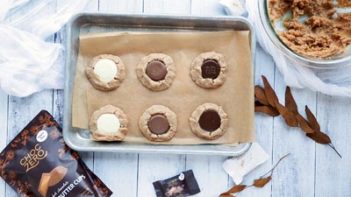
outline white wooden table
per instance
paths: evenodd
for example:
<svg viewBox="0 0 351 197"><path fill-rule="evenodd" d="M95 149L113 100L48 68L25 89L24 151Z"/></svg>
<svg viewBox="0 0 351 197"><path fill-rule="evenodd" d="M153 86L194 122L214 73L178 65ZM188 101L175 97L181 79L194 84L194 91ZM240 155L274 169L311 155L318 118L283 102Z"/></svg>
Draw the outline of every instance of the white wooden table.
<svg viewBox="0 0 351 197"><path fill-rule="evenodd" d="M246 179L247 184L268 170L280 157L289 152L292 154L275 170L273 181L262 189L250 189L243 192L238 196L299 196L308 197L312 196L323 197L335 196L346 197L351 196L351 99L331 97L305 90L292 90L298 102L299 108L303 110L305 103L315 112L323 130L330 135L335 145L343 156L342 160L327 146L319 145L308 139L297 129L288 128L280 117L272 118L261 115L256 115L256 126L257 140L270 156L270 160L250 174ZM152 181L167 178L177 174L184 170L189 169L193 170L201 188L201 193L197 195L207 197L216 196L233 185L232 181L222 169L222 163L226 157L212 156L162 155L141 154L91 153L81 153L88 166L114 191L114 196L129 197L137 196L144 197L155 197ZM63 90L47 90L25 98L16 98L0 92L0 148L2 149L41 109L45 109L52 113L58 121L62 123L63 101ZM224 15L224 11L216 0L91 0L86 11L114 13L189 15L198 15L209 16ZM285 84L282 77L276 68L271 58L258 47L256 57L255 80L257 84L261 84L260 75L266 75L276 90L280 99L284 97ZM0 196L12 197L17 195L0 179ZM48 7L48 13L53 11L63 5L63 0L57 0L57 4ZM59 33L51 38L56 42L62 42L64 35Z"/></svg>

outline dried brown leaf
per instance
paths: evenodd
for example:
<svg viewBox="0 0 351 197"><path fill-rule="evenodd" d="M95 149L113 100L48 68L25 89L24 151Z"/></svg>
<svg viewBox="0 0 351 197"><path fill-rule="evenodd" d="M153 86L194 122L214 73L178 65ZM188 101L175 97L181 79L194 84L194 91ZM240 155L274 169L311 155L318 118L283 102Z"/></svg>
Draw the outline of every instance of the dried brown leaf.
<svg viewBox="0 0 351 197"><path fill-rule="evenodd" d="M320 126L314 115L308 107L306 104L305 109L306 114L308 121L309 125L315 132L319 132L320 130Z"/></svg>
<svg viewBox="0 0 351 197"><path fill-rule="evenodd" d="M274 108L270 106L255 106L255 112L265 113L266 114L273 117L279 116L280 113Z"/></svg>
<svg viewBox="0 0 351 197"><path fill-rule="evenodd" d="M223 193L219 195L221 196L219 197L235 197L235 196L228 193Z"/></svg>
<svg viewBox="0 0 351 197"><path fill-rule="evenodd" d="M293 127L300 127L306 134L306 135L317 143L329 145L340 157L342 157L335 147L331 142L330 136L320 131L320 126L315 116L307 106L305 106L305 110L307 118L307 120L299 114L297 105L289 87L286 88L285 97L285 106L279 103L278 97L265 76L261 75L264 84L263 93L262 91L262 87L258 86L255 86L255 112L261 112L267 114L271 116L278 116L277 110L282 116L288 126Z"/></svg>
<svg viewBox="0 0 351 197"><path fill-rule="evenodd" d="M270 176L266 177L262 177L258 179L254 180L253 186L256 187L260 188L264 187L267 183L271 181L272 177L273 176Z"/></svg>
<svg viewBox="0 0 351 197"><path fill-rule="evenodd" d="M331 140L329 136L324 133L320 131L316 131L313 133L311 133L305 134L316 142L322 144L330 144L331 142Z"/></svg>
<svg viewBox="0 0 351 197"><path fill-rule="evenodd" d="M268 102L272 107L276 107L276 104L279 103L278 97L277 96L275 92L269 83L266 77L262 75L262 77L261 75L264 85L264 91Z"/></svg>
<svg viewBox="0 0 351 197"><path fill-rule="evenodd" d="M235 186L231 188L231 189L226 192L230 193L237 193L243 190L248 186L244 185L235 185Z"/></svg>
<svg viewBox="0 0 351 197"><path fill-rule="evenodd" d="M296 118L299 124L301 129L307 134L308 133L314 133L314 131L309 125L307 121L304 117L299 114L298 115L297 113Z"/></svg>
<svg viewBox="0 0 351 197"><path fill-rule="evenodd" d="M248 186L244 185L236 185L234 186L226 192L225 192L221 194L220 193L220 197L223 197L232 196L231 194L237 193L242 191Z"/></svg>
<svg viewBox="0 0 351 197"><path fill-rule="evenodd" d="M298 122L294 114L291 112L285 107L279 103L277 103L277 109L284 119L287 125L291 127L298 127Z"/></svg>
<svg viewBox="0 0 351 197"><path fill-rule="evenodd" d="M258 106L265 106L257 100L255 100L255 107Z"/></svg>
<svg viewBox="0 0 351 197"><path fill-rule="evenodd" d="M264 105L269 105L268 101L266 97L264 89L258 85L256 85L255 88L255 96L258 101Z"/></svg>
<svg viewBox="0 0 351 197"><path fill-rule="evenodd" d="M308 122L309 126L315 131L312 133L307 133L306 135L317 143L321 144L325 144L330 146L336 153L340 158L342 158L341 154L340 154L332 143L330 138L327 134L323 133L320 129L320 126L314 115L308 107L309 106L305 106L305 110L309 124Z"/></svg>
<svg viewBox="0 0 351 197"><path fill-rule="evenodd" d="M292 95L290 87L286 87L285 96L285 107L295 115L299 114L298 113L298 108L296 104L296 102Z"/></svg>

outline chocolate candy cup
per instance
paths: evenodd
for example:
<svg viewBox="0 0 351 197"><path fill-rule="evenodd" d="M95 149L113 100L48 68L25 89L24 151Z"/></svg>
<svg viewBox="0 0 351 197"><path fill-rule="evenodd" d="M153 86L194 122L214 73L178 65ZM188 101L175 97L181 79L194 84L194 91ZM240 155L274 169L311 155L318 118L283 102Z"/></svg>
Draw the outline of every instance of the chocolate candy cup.
<svg viewBox="0 0 351 197"><path fill-rule="evenodd" d="M144 137L151 141L159 142L168 141L172 139L175 136L177 127L177 118L175 113L168 108L162 105L154 105L145 110L145 111L142 115L139 120L139 128Z"/></svg>
<svg viewBox="0 0 351 197"><path fill-rule="evenodd" d="M196 108L189 119L189 123L192 131L195 135L201 138L208 140L213 140L217 139L223 135L226 131L228 126L228 117L221 106L219 106L213 103L204 103Z"/></svg>
<svg viewBox="0 0 351 197"><path fill-rule="evenodd" d="M154 114L156 115L152 115L148 122L148 127L151 132L157 135L163 134L167 132L170 128L170 126L167 117L161 114Z"/></svg>
<svg viewBox="0 0 351 197"><path fill-rule="evenodd" d="M172 58L166 54L158 53L152 53L142 58L142 59L137 66L136 70L136 74L138 78L142 85L152 91L161 91L169 88L173 82L175 78L176 74L176 69Z"/></svg>
<svg viewBox="0 0 351 197"><path fill-rule="evenodd" d="M201 115L199 119L199 124L202 129L209 132L212 132L216 130L220 127L221 123L221 119L217 111L213 110L205 110Z"/></svg>
<svg viewBox="0 0 351 197"><path fill-rule="evenodd" d="M210 89L212 89L220 87L225 82L227 67L226 63L222 54L214 52L207 52L199 55L194 59L190 67L190 75L192 80L199 86L203 88Z"/></svg>
<svg viewBox="0 0 351 197"><path fill-rule="evenodd" d="M159 81L164 80L167 74L167 68L165 64L162 61L158 60L151 60L153 61L149 62L146 68L146 73L151 79L155 81Z"/></svg>
<svg viewBox="0 0 351 197"><path fill-rule="evenodd" d="M217 60L211 59L207 59L205 60L204 60L202 65L201 68L202 77L204 78L215 79L219 76L220 72L221 69L219 64Z"/></svg>

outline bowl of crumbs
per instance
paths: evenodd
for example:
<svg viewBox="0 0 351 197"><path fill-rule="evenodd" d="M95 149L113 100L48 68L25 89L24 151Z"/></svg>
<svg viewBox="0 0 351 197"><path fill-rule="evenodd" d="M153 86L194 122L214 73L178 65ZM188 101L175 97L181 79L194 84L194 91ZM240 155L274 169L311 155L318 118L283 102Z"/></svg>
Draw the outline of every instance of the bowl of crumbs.
<svg viewBox="0 0 351 197"><path fill-rule="evenodd" d="M258 2L261 21L269 37L276 47L287 57L294 62L298 64L310 67L327 68L348 65L351 61L351 1L347 0L263 0Z"/></svg>

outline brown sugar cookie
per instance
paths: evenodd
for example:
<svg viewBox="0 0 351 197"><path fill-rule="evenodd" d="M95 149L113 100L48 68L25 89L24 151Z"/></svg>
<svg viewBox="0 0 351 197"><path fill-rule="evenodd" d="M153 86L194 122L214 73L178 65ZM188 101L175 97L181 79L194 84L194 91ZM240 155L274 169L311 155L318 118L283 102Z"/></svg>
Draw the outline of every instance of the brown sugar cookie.
<svg viewBox="0 0 351 197"><path fill-rule="evenodd" d="M145 111L142 115L139 120L139 127L142 133L148 140L157 142L168 141L172 139L176 133L177 125L177 118L175 113L168 108L164 106L160 105L154 105L149 108L145 110Z"/></svg>
<svg viewBox="0 0 351 197"><path fill-rule="evenodd" d="M190 72L191 77L194 82L200 87L209 89L216 88L222 85L225 81L225 75L227 68L226 62L224 61L224 57L222 54L214 52L207 52L201 54L194 59L191 65Z"/></svg>
<svg viewBox="0 0 351 197"><path fill-rule="evenodd" d="M153 91L161 91L166 89L170 87L176 75L176 71L175 66L173 60L170 56L160 53L152 53L147 56L143 57L139 64L137 66L136 70L136 74L140 82L147 88Z"/></svg>
<svg viewBox="0 0 351 197"><path fill-rule="evenodd" d="M125 67L121 59L117 56L112 55L108 54L105 54L94 57L90 64L85 68L85 72L88 79L93 86L97 89L103 91L110 91L115 89L119 87L124 79L126 74Z"/></svg>
<svg viewBox="0 0 351 197"><path fill-rule="evenodd" d="M126 114L120 109L114 106L110 105L106 105L93 113L90 120L89 127L92 134L92 139L96 141L122 141L127 134L128 130L127 128L128 122Z"/></svg>
<svg viewBox="0 0 351 197"><path fill-rule="evenodd" d="M190 118L189 117L189 122L192 132L197 136L201 138L209 140L213 140L218 138L224 134L228 126L228 118L227 114L223 111L222 107L212 103L206 103L197 107L193 112Z"/></svg>

